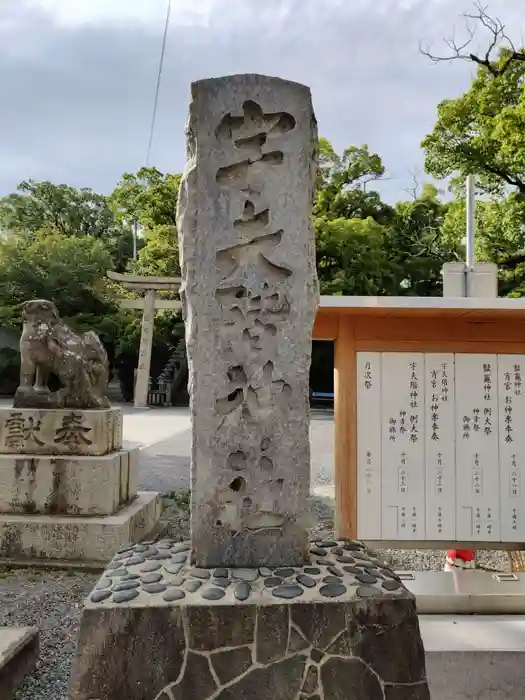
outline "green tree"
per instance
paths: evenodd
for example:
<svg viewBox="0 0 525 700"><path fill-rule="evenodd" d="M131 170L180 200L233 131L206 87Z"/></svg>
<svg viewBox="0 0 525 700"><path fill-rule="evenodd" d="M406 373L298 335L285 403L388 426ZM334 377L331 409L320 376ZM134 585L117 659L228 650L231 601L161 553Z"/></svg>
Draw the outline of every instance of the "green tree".
<svg viewBox="0 0 525 700"><path fill-rule="evenodd" d="M34 237L21 237L11 234L0 240L0 304L3 317L11 319L10 325L19 323L19 305L30 298L44 298L53 300L64 317L76 318L78 322L99 317L116 310L116 295L106 277L106 272L112 263L110 254L102 241L89 237L68 236L57 233L42 234L36 233Z"/></svg>
<svg viewBox="0 0 525 700"><path fill-rule="evenodd" d="M447 206L439 200L437 189L432 185L426 183L420 196L411 201L401 201L396 204L394 221L390 225L388 234L387 251L390 263L395 273L395 289L392 293L401 295L438 296L442 293L442 278L441 271L444 263L458 259L459 249L457 240L445 239L442 232Z"/></svg>
<svg viewBox="0 0 525 700"><path fill-rule="evenodd" d="M370 189L370 183L380 180L385 176L385 169L379 155L370 152L367 144L360 147L351 146L344 151L341 157L337 155L330 143L322 137L319 144L319 166L318 187L314 205L314 216L322 216L334 219L338 218L351 219L355 218L364 219L371 217L380 223L386 223L392 218L393 212L392 208L381 200L379 193Z"/></svg>
<svg viewBox="0 0 525 700"><path fill-rule="evenodd" d="M480 189L489 194L502 196L509 188L525 197L525 62L515 61L508 63L509 51L503 48L495 65L502 67L506 65L505 71L495 76L485 65L480 65L470 88L460 97L442 102L438 108L438 119L432 133L426 136L422 143L425 153L425 167L427 172L437 178L453 177L452 186L462 185L467 174L476 174Z"/></svg>
<svg viewBox="0 0 525 700"><path fill-rule="evenodd" d="M493 198L475 201L475 224L476 228L475 247L476 260L480 262L493 262L498 265L500 282L500 295L522 296L525 291L525 243L523 223L525 219L525 203L516 192L504 198ZM442 227L442 235L444 242L461 250L461 256L464 260L464 248L463 239L465 228L466 206L464 200L456 200L449 205Z"/></svg>
<svg viewBox="0 0 525 700"><path fill-rule="evenodd" d="M391 268L386 252L386 229L370 217L366 219L353 219L317 217L315 221L316 235L316 259L321 293L331 295L372 295L383 294L391 281Z"/></svg>
<svg viewBox="0 0 525 700"><path fill-rule="evenodd" d="M473 14L467 14L468 40L459 46L453 39L446 40L451 54L441 57L425 52L433 61L460 59L475 63L478 67L470 88L460 97L440 103L435 129L424 139L427 172L437 177L450 177L452 192L463 195L466 174L476 175L478 191L486 196L476 202L476 260L496 262L500 272L500 294L517 296L524 293L525 240L523 235L525 220L525 51L515 47L500 20L489 15L485 7L475 1ZM442 229L443 240L461 248L460 240L465 229L465 205L463 196L450 204ZM488 33L485 52L475 53L471 50L474 33L479 27Z"/></svg>
<svg viewBox="0 0 525 700"><path fill-rule="evenodd" d="M420 196L409 202L400 202L394 207L383 202L378 192L368 188L369 184L384 177L386 171L378 154L371 154L367 146L347 148L340 158L326 139L320 139L318 188L314 208L317 250L317 265L322 291L328 294L374 295L385 294L440 295L442 288L441 268L443 263L457 257L456 247L441 240L441 228L446 207L440 202L436 188L426 184Z"/></svg>
<svg viewBox="0 0 525 700"><path fill-rule="evenodd" d="M176 206L181 175L164 174L157 169L143 167L136 174L125 173L110 196L110 203L118 219L128 221L138 221L143 228L152 228L158 225L176 225Z"/></svg>
<svg viewBox="0 0 525 700"><path fill-rule="evenodd" d="M131 265L131 269L139 275L154 275L172 277L177 277L181 274L179 262L178 245L178 236L176 227L167 225L160 225L144 231L144 245L140 250L136 261Z"/></svg>
<svg viewBox="0 0 525 700"><path fill-rule="evenodd" d="M106 272L112 265L112 260L104 241L88 236L68 236L57 233L37 233L32 237L9 234L0 240L0 326L17 328L21 326L20 303L32 298L43 298L52 300L57 306L61 317L77 332L92 330L98 333L107 350L111 367L119 350L119 343L129 323L133 321L130 314L119 310L119 291L106 279Z"/></svg>
<svg viewBox="0 0 525 700"><path fill-rule="evenodd" d="M179 276L180 272L178 257L178 241L176 225L176 208L181 175L164 174L155 168L142 168L135 174L125 173L109 199L118 221L137 226L140 233L139 258L129 266L137 274L148 275Z"/></svg>
<svg viewBox="0 0 525 700"><path fill-rule="evenodd" d="M69 237L88 237L103 241L114 260L113 265L118 269L123 269L132 252L132 239L129 231L118 224L106 197L96 193L88 188L78 189L63 184L57 185L48 181L42 182L28 180L19 184L16 192L0 199L0 229L25 237L35 237L38 233L53 234Z"/></svg>

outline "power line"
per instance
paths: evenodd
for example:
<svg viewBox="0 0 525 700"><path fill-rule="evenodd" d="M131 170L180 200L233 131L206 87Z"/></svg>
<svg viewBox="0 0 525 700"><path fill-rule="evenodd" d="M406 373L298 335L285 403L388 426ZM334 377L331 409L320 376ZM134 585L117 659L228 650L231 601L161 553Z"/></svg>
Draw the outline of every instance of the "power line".
<svg viewBox="0 0 525 700"><path fill-rule="evenodd" d="M150 159L152 145L155 127L157 110L159 98L161 81L164 61L171 10L171 0L168 0L168 4L163 38L158 72L152 117L150 129L146 159L146 167L148 167Z"/></svg>

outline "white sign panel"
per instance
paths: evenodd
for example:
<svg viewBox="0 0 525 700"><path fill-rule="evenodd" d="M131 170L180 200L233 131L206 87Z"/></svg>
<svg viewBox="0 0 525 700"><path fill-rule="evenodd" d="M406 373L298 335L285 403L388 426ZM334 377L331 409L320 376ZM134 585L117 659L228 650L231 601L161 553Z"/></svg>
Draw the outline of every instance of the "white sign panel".
<svg viewBox="0 0 525 700"><path fill-rule="evenodd" d="M499 445L501 513L501 537L503 541L525 541L525 521L523 509L525 490L524 476L525 458L525 388L522 383L525 370L525 357L516 355L499 355L498 360Z"/></svg>
<svg viewBox="0 0 525 700"><path fill-rule="evenodd" d="M424 427L425 405L424 388L425 382L423 353L383 353L381 359L381 383L382 469L382 539L388 540L401 539L425 539L425 442Z"/></svg>
<svg viewBox="0 0 525 700"><path fill-rule="evenodd" d="M455 540L455 418L454 354L425 354L425 457L426 479L426 540Z"/></svg>
<svg viewBox="0 0 525 700"><path fill-rule="evenodd" d="M456 414L456 497L457 516L456 539L460 541L496 541L500 539L498 399L498 364L496 355L456 354L455 360Z"/></svg>
<svg viewBox="0 0 525 700"><path fill-rule="evenodd" d="M357 461L358 515L357 534L360 539L381 540L381 535L381 373L381 353L358 353L357 358Z"/></svg>
<svg viewBox="0 0 525 700"><path fill-rule="evenodd" d="M358 353L357 374L358 537L370 540L435 540L463 542L525 542L525 355L382 353Z"/></svg>

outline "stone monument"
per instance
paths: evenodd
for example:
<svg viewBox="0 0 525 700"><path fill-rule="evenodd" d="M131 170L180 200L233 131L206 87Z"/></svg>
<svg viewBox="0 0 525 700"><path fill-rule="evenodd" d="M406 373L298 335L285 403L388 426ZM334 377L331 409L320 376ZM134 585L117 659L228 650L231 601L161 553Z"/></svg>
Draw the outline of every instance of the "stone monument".
<svg viewBox="0 0 525 700"><path fill-rule="evenodd" d="M0 560L59 560L106 563L124 542L135 542L146 535L157 523L160 508L158 494L137 493L138 449L128 450L122 448L122 415L119 409L111 408L105 393L108 379L108 364L106 352L98 336L93 331L78 336L61 320L55 305L48 300L30 300L22 306L23 330L20 342L21 358L21 377L12 408L0 408ZM52 374L61 386L52 392L47 385Z"/></svg>
<svg viewBox="0 0 525 700"><path fill-rule="evenodd" d="M192 554L196 564L203 566L303 565L307 557L307 518L310 474L308 392L312 329L318 298L313 225L310 217L316 177L316 126L308 90L299 85L254 78L229 82L229 89L243 93L241 102L215 81L195 85L188 134L189 165L181 184L178 215L183 285L180 293L185 317L193 428Z"/></svg>
<svg viewBox="0 0 525 700"><path fill-rule="evenodd" d="M70 700L379 700L429 700L425 664L414 599L395 574L356 541L307 542L309 478L308 387L312 327L317 301L314 238L310 215L315 182L317 133L310 92L305 86L259 75L240 75L193 83L188 132L188 163L181 185L178 214L183 286L181 296L185 318L193 428L191 542L181 544L167 538L126 547L118 553L86 602L70 687Z"/></svg>

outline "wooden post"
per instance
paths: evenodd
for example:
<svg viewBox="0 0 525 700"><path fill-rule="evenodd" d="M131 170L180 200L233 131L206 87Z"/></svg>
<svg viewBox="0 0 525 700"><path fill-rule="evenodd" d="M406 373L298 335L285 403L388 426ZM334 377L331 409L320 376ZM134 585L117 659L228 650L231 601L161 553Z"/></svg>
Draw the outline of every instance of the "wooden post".
<svg viewBox="0 0 525 700"><path fill-rule="evenodd" d="M145 294L138 364L134 400L134 406L139 408L147 406L147 398L151 359L155 313L155 305L156 289L147 289Z"/></svg>
<svg viewBox="0 0 525 700"><path fill-rule="evenodd" d="M353 322L348 316L340 315L334 351L334 427L335 437L334 464L336 519L335 525L338 537L357 538L357 451L356 358Z"/></svg>

